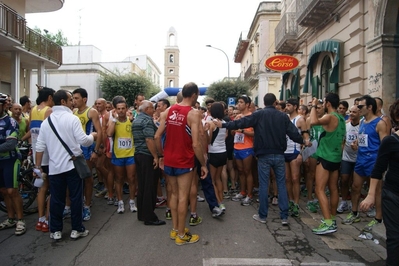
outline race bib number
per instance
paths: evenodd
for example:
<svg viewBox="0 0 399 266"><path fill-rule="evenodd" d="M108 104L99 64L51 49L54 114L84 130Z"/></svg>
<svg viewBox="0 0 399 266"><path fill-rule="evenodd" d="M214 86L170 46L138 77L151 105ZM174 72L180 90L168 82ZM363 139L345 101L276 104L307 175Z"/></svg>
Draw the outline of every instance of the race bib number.
<svg viewBox="0 0 399 266"><path fill-rule="evenodd" d="M118 138L118 149L131 149L132 147L132 139L130 138Z"/></svg>
<svg viewBox="0 0 399 266"><path fill-rule="evenodd" d="M346 141L349 143L351 143L357 139L357 135L356 133L348 132L348 134L346 136Z"/></svg>
<svg viewBox="0 0 399 266"><path fill-rule="evenodd" d="M244 143L245 136L244 133L239 133L237 131L234 137L234 143Z"/></svg>
<svg viewBox="0 0 399 266"><path fill-rule="evenodd" d="M359 134L358 137L358 146L361 147L368 147L368 135L366 134Z"/></svg>

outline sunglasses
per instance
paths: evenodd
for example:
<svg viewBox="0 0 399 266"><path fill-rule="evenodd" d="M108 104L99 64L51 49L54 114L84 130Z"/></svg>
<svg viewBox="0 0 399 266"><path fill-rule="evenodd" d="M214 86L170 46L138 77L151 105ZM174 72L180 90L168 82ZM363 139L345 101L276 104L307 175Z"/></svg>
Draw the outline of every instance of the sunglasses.
<svg viewBox="0 0 399 266"><path fill-rule="evenodd" d="M362 109L365 105L358 105L358 107L357 105L358 109Z"/></svg>

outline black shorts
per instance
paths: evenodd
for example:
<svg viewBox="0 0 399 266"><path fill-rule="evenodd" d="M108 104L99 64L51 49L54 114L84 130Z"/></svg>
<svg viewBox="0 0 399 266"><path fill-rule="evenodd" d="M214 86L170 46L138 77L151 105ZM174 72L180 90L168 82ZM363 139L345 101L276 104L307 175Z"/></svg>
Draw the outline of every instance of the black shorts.
<svg viewBox="0 0 399 266"><path fill-rule="evenodd" d="M226 165L227 159L227 152L222 152L224 153L210 153L208 154L209 158L209 164L215 167L220 167Z"/></svg>
<svg viewBox="0 0 399 266"><path fill-rule="evenodd" d="M294 153L290 154L284 154L286 164L287 163L289 163L294 160L298 157L299 153Z"/></svg>
<svg viewBox="0 0 399 266"><path fill-rule="evenodd" d="M324 169L332 172L335 171L339 170L340 168L341 163L334 163L326 160L320 157L318 157L317 161L317 165L318 164L322 163L321 164Z"/></svg>

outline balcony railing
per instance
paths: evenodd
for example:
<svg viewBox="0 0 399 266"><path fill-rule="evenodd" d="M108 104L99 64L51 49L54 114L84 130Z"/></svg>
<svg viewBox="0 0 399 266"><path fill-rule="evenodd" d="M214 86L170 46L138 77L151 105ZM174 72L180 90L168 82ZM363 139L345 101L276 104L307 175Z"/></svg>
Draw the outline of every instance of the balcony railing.
<svg viewBox="0 0 399 266"><path fill-rule="evenodd" d="M294 48L296 44L298 30L298 26L296 20L296 13L294 12L289 12L285 13L276 27L275 32L275 36L276 50L279 51L285 51L290 50Z"/></svg>
<svg viewBox="0 0 399 266"><path fill-rule="evenodd" d="M22 43L24 41L25 37L25 33L26 21L23 17L19 15L14 11L8 7L0 3L0 31L4 33L7 36L9 36L13 38Z"/></svg>
<svg viewBox="0 0 399 266"><path fill-rule="evenodd" d="M257 80L259 78L257 77L258 71L258 64L252 63L250 66L246 71L244 76L244 80L251 81Z"/></svg>
<svg viewBox="0 0 399 266"><path fill-rule="evenodd" d="M0 4L0 32L18 41L20 46L25 49L29 51L47 59L55 62L60 65L62 62L62 47L55 43L26 26L26 20L4 4Z"/></svg>
<svg viewBox="0 0 399 266"><path fill-rule="evenodd" d="M329 18L333 10L337 7L339 0L297 0L296 3L297 21L299 25L307 27L316 27L320 25L328 18Z"/></svg>
<svg viewBox="0 0 399 266"><path fill-rule="evenodd" d="M57 62L57 64L62 64L62 47L55 43L26 26L26 32L25 49L53 61Z"/></svg>

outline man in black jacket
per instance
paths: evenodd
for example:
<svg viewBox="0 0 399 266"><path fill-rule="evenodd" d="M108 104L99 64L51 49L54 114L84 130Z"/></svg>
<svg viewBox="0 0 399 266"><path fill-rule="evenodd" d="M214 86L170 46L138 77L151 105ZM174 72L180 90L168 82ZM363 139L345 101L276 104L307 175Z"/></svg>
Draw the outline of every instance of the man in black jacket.
<svg viewBox="0 0 399 266"><path fill-rule="evenodd" d="M268 190L270 171L271 167L274 171L277 182L280 213L280 217L283 225L288 225L288 201L287 192L285 184L285 165L284 154L287 144L286 138L287 136L295 142L311 146L309 139L304 141L301 135L285 113L278 111L275 107L278 103L275 95L271 93L267 93L264 97L264 102L265 108L250 115L237 120L222 124L221 121L214 121L217 126L229 129L234 129L254 127L254 151L258 159L259 187L259 197L260 205L258 214L253 215L253 219L265 224L268 213Z"/></svg>

